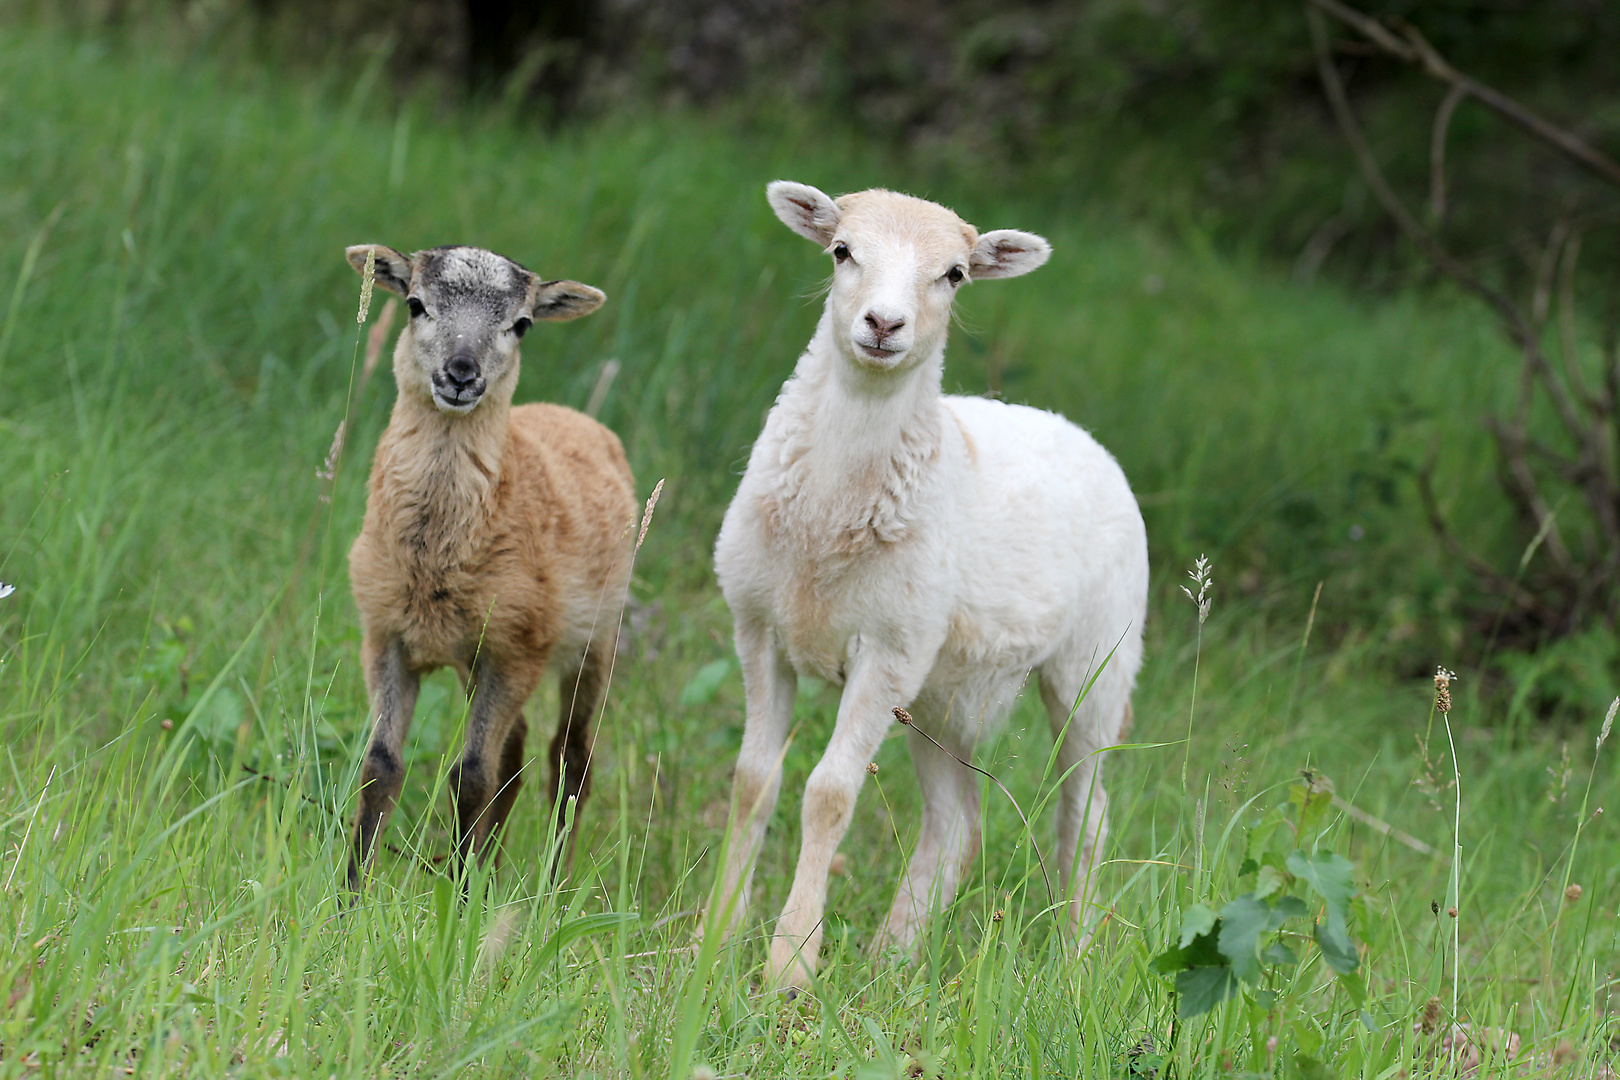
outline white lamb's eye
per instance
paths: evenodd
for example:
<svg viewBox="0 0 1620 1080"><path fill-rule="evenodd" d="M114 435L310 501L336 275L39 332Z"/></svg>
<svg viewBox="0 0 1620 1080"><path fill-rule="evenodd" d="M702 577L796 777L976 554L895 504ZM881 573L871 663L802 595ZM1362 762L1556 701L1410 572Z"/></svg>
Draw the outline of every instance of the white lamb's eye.
<svg viewBox="0 0 1620 1080"><path fill-rule="evenodd" d="M850 258L850 251L846 245L841 242L834 246L833 253L835 259L838 263L842 263L846 261Z"/></svg>
<svg viewBox="0 0 1620 1080"><path fill-rule="evenodd" d="M947 279L953 286L960 284L964 277L963 270L958 266L953 266L945 275Z"/></svg>

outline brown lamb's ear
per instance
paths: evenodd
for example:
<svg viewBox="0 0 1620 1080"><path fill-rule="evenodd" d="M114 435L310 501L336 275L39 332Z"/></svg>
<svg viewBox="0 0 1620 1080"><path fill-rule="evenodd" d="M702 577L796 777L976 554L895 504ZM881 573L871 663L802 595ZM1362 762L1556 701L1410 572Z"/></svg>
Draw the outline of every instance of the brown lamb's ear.
<svg viewBox="0 0 1620 1080"><path fill-rule="evenodd" d="M412 272L411 259L395 249L382 245L371 244L346 247L346 258L358 273L364 274L368 254L374 253L373 273L375 284L402 297L408 294Z"/></svg>
<svg viewBox="0 0 1620 1080"><path fill-rule="evenodd" d="M581 317L595 311L607 298L601 290L572 280L542 281L537 278L531 284L530 298L532 318L536 320L565 321Z"/></svg>

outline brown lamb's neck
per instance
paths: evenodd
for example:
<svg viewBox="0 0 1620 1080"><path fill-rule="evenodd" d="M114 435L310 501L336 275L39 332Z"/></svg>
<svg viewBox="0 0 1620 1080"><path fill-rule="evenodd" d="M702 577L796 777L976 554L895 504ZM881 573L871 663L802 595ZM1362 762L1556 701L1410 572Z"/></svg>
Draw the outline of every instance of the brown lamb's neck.
<svg viewBox="0 0 1620 1080"><path fill-rule="evenodd" d="M495 510L503 465L510 438L510 402L486 400L467 415L446 413L408 393L398 397L384 442L387 453L378 454L376 482L392 490L402 545L421 557L459 561Z"/></svg>

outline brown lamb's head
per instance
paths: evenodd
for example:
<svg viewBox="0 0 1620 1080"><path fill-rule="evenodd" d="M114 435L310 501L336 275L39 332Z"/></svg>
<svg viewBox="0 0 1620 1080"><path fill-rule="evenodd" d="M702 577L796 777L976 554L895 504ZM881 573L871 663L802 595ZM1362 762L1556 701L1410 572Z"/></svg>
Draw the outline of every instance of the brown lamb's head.
<svg viewBox="0 0 1620 1080"><path fill-rule="evenodd" d="M599 290L572 280L546 281L521 265L489 250L463 246L431 248L408 256L385 245L357 245L345 249L348 262L363 275L369 255L376 284L405 298L410 317L396 347L394 365L400 392L428 400L443 413L469 414L488 396L509 402L518 378L518 343L535 320L565 321L588 314L601 305L606 296Z"/></svg>

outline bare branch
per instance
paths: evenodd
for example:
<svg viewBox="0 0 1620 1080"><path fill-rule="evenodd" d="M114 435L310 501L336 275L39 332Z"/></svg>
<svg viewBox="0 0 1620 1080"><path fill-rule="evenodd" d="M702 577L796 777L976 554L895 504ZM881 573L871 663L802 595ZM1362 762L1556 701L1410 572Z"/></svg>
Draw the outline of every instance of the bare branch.
<svg viewBox="0 0 1620 1080"><path fill-rule="evenodd" d="M1443 100L1436 114L1431 136L1430 159L1430 197L1429 214L1432 225L1438 226L1444 218L1446 206L1445 163L1446 144L1451 120L1456 108L1467 95L1462 88L1453 86Z"/></svg>
<svg viewBox="0 0 1620 1080"><path fill-rule="evenodd" d="M1540 485L1529 465L1527 454L1531 440L1520 425L1509 426L1489 417L1486 424L1497 440L1506 471L1505 486L1518 505L1528 524L1534 528L1549 520L1552 513L1540 491ZM1574 561L1555 523L1546 537L1546 546L1559 570L1567 575Z"/></svg>
<svg viewBox="0 0 1620 1080"><path fill-rule="evenodd" d="M1319 74L1337 122L1375 196L1401 229L1438 269L1486 302L1505 324L1510 336L1524 353L1527 364L1543 383L1567 431L1578 441L1585 439L1584 427L1562 384L1557 381L1541 351L1539 337L1533 325L1507 295L1489 285L1467 268L1419 223L1389 185L1369 147L1351 108L1329 50L1326 27L1316 8L1328 3L1343 8L1336 0L1307 0L1306 15L1310 26Z"/></svg>
<svg viewBox="0 0 1620 1080"><path fill-rule="evenodd" d="M1486 419L1499 451L1500 485L1534 537L1519 570L1544 543L1548 561L1531 590L1465 549L1452 533L1433 492L1432 459L1418 474L1419 494L1433 531L1490 592L1499 594L1529 622L1554 633L1568 633L1596 608L1613 624L1620 619L1613 596L1620 567L1620 439L1614 423L1620 414L1620 300L1610 306L1600 379L1595 389L1582 370L1574 285L1585 231L1613 218L1613 212L1579 214L1567 206L1543 243L1526 252L1534 283L1525 306L1479 276L1421 223L1388 183L1353 112L1331 52L1324 13L1351 28L1382 52L1415 65L1450 88L1435 116L1430 138L1428 221L1437 228L1446 215L1446 151L1450 122L1463 98L1473 98L1610 185L1620 188L1620 165L1504 95L1454 70L1415 27L1400 21L1387 26L1338 0L1304 0L1319 74L1336 121L1369 188L1403 234L1437 270L1483 301L1496 315L1523 358L1512 418ZM1594 532L1584 519L1572 534L1582 552L1575 558L1543 496L1543 481L1578 490L1590 513ZM1544 392L1563 433L1550 444L1530 435L1537 391ZM1556 299L1559 365L1555 368L1543 348L1543 336Z"/></svg>
<svg viewBox="0 0 1620 1080"><path fill-rule="evenodd" d="M1558 321L1560 352L1564 376L1574 394L1594 417L1601 419L1606 413L1602 399L1592 393L1580 368L1579 347L1577 332L1574 287L1577 266L1583 246L1584 233L1574 228L1565 245L1559 268L1558 293Z"/></svg>
<svg viewBox="0 0 1620 1080"><path fill-rule="evenodd" d="M1545 324L1550 310L1554 277L1569 234L1569 228L1566 219L1560 218L1554 225L1535 263L1535 274L1532 292L1530 320L1538 335Z"/></svg>
<svg viewBox="0 0 1620 1080"><path fill-rule="evenodd" d="M1432 460L1417 471L1417 483L1420 499L1432 530L1451 554L1465 563L1470 571L1491 591L1502 596L1522 610L1534 613L1540 607L1536 597L1516 581L1502 574L1494 567L1464 547L1451 530L1435 496L1432 482L1433 464Z"/></svg>
<svg viewBox="0 0 1620 1080"><path fill-rule="evenodd" d="M1422 67L1425 73L1460 90L1535 137L1559 151L1605 182L1620 188L1620 165L1572 134L1550 123L1529 109L1501 93L1457 71L1441 56L1416 28L1406 23L1400 27L1404 40L1376 20L1336 0L1307 0L1312 6L1351 27L1391 55Z"/></svg>

